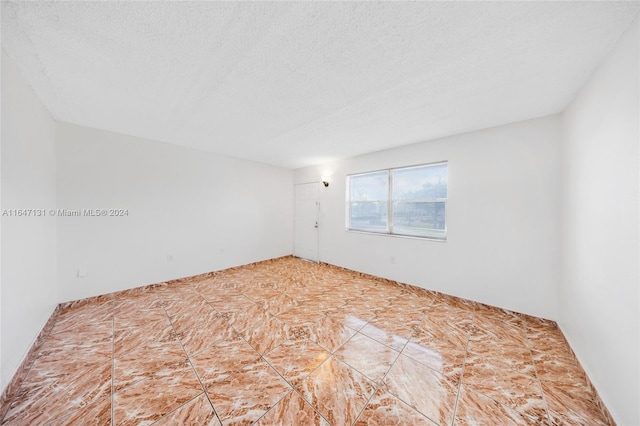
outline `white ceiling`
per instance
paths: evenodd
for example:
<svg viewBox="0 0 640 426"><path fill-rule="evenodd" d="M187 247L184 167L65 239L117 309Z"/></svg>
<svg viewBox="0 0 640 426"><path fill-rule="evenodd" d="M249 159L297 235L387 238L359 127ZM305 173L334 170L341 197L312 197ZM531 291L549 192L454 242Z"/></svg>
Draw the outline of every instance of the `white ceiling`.
<svg viewBox="0 0 640 426"><path fill-rule="evenodd" d="M640 10L640 2L168 2L2 2L2 47L13 60L56 120L158 140L293 168L559 112L563 110Z"/></svg>

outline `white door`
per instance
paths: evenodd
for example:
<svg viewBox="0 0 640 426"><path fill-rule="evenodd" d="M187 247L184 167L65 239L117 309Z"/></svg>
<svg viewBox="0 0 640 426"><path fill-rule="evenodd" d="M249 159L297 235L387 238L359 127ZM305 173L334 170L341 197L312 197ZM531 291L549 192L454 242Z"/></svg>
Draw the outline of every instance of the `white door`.
<svg viewBox="0 0 640 426"><path fill-rule="evenodd" d="M295 201L294 256L318 262L319 260L318 235L318 216L319 208L318 195L319 183L295 184Z"/></svg>

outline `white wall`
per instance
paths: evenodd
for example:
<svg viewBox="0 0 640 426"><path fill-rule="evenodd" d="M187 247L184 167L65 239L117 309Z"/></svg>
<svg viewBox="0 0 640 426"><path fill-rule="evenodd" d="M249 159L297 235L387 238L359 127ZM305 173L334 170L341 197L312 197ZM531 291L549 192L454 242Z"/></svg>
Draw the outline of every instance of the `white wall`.
<svg viewBox="0 0 640 426"><path fill-rule="evenodd" d="M114 133L67 124L59 124L57 136L58 186L58 207L65 209L128 209L128 217L58 217L58 276L61 301L67 301L291 254L292 250L293 204L292 171L262 164ZM87 277L77 278L78 269L87 269ZM174 258L170 263L167 259L168 254Z"/></svg>
<svg viewBox="0 0 640 426"><path fill-rule="evenodd" d="M639 328L640 245L639 232L639 140L639 34L637 21L622 37L611 54L592 77L564 114L564 141L562 156L564 190L562 256L563 261L559 324L607 406L619 424L640 425Z"/></svg>
<svg viewBox="0 0 640 426"><path fill-rule="evenodd" d="M320 256L322 261L509 309L555 319L557 312L557 289L559 277L559 151L561 128L559 116L550 116L356 157L331 164L295 170L295 183L318 180L324 170L333 167L334 171L329 188L320 188ZM449 161L448 241L444 242L345 232L345 175L393 167L440 161Z"/></svg>
<svg viewBox="0 0 640 426"><path fill-rule="evenodd" d="M16 217L2 216L1 257L1 324L0 335L2 364L0 374L1 388L4 389L57 304L56 283L56 219L52 217ZM23 79L13 63L3 52L2 57L2 116L1 177L2 209L49 209L56 206L55 186L56 180L55 157L55 122L36 97L31 88Z"/></svg>

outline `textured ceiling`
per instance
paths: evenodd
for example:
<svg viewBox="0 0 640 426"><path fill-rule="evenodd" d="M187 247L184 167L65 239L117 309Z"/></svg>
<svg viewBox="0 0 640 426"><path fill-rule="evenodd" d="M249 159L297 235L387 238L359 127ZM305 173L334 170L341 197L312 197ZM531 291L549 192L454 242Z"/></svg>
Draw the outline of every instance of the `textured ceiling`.
<svg viewBox="0 0 640 426"><path fill-rule="evenodd" d="M13 60L56 120L173 143L287 167L299 167L443 136L561 112L640 10L640 2L170 2L42 2L2 2L2 47Z"/></svg>

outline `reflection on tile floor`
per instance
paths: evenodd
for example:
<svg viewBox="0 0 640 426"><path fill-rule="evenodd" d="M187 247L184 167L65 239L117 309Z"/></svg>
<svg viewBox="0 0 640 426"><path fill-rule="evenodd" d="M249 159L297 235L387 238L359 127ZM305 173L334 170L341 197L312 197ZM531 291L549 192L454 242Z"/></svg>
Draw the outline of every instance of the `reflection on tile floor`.
<svg viewBox="0 0 640 426"><path fill-rule="evenodd" d="M469 425L512 424L516 425L609 424L585 375L555 323L325 265L320 265L287 257L100 297L70 305L59 311L50 333L44 339L22 381L5 404L2 424L11 425L184 425Z"/></svg>

